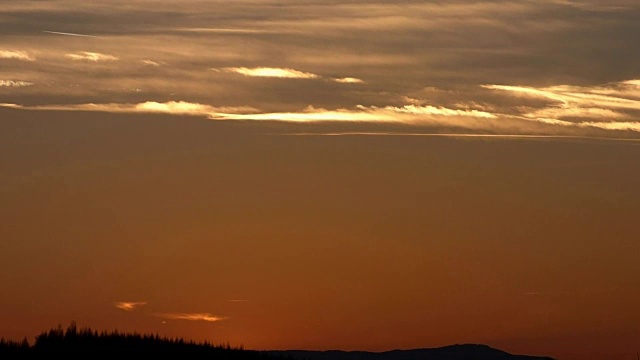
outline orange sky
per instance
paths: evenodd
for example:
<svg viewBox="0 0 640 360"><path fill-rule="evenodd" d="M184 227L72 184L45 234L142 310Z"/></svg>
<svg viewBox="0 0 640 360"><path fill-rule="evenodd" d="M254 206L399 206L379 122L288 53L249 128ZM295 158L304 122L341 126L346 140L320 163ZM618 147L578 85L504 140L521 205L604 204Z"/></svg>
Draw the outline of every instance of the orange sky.
<svg viewBox="0 0 640 360"><path fill-rule="evenodd" d="M179 7L164 0L114 1L99 6L73 0L11 3L0 8L0 290L0 337L19 339L74 320L81 326L157 333L263 349L343 349L380 350L442 346L457 343L482 343L514 353L554 356L562 360L632 360L640 342L640 247L636 223L640 208L640 75L637 68L640 50L629 45L640 33L637 1L453 1L449 2L375 1L186 1Z"/></svg>

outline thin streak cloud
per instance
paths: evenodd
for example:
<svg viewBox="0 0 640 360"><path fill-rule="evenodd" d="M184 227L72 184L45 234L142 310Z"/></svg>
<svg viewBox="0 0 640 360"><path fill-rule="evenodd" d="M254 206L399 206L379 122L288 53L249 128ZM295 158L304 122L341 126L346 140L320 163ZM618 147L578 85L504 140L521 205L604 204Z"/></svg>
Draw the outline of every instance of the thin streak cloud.
<svg viewBox="0 0 640 360"><path fill-rule="evenodd" d="M269 33L273 33L273 31L257 29L241 28L179 28L174 30L179 32L198 33L209 33L232 34L252 34Z"/></svg>
<svg viewBox="0 0 640 360"><path fill-rule="evenodd" d="M57 35L71 36L78 37L97 38L97 36L96 36L85 34L74 33L62 32L53 31L43 30L43 33L45 33Z"/></svg>
<svg viewBox="0 0 640 360"><path fill-rule="evenodd" d="M640 139L590 136L568 135L538 135L516 134L488 134L466 133L421 133L399 132L310 132L306 133L281 133L273 135L286 136L357 136L406 137L436 137L459 138L483 138L506 139L529 139L533 140L558 139L593 140L606 141L636 142L640 142Z"/></svg>
<svg viewBox="0 0 640 360"><path fill-rule="evenodd" d="M141 63L145 65L153 66L158 67L163 65L164 64L156 61L155 61L147 59L143 60L141 60Z"/></svg>
<svg viewBox="0 0 640 360"><path fill-rule="evenodd" d="M178 320L193 321L216 322L222 321L227 319L229 319L225 317L215 316L209 313L168 313L164 314L158 314L158 316L164 318L168 320Z"/></svg>

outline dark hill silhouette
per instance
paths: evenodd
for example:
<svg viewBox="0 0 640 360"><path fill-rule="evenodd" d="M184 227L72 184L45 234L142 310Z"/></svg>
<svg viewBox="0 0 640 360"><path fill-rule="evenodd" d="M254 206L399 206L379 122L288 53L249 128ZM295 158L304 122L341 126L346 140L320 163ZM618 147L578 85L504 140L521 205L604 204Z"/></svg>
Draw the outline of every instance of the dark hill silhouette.
<svg viewBox="0 0 640 360"><path fill-rule="evenodd" d="M88 328L78 329L73 322L66 330L60 327L43 332L35 338L35 343L31 346L26 338L22 342L8 341L0 338L0 359L10 359L67 358L107 358L119 356L159 356L180 359L245 360L553 360L549 358L514 355L482 345L456 345L433 349L399 350L385 352L307 351L298 350L284 351L268 351L246 350L241 347L232 347L228 345L213 345L207 342L195 342L182 339L161 337L156 334L123 333L116 331L99 333Z"/></svg>
<svg viewBox="0 0 640 360"><path fill-rule="evenodd" d="M521 355L513 355L503 351L495 349L485 345L469 344L453 345L444 347L428 349L396 350L381 352L349 351L339 351L335 350L327 351L306 351L302 350L274 351L269 352L270 354L285 357L290 357L294 360L554 360L549 357L541 357Z"/></svg>

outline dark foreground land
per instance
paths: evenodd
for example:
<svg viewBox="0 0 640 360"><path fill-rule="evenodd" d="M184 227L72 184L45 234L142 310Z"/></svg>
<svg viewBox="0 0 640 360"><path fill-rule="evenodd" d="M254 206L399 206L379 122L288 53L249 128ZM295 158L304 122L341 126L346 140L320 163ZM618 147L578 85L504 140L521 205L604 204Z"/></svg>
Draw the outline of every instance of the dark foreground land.
<svg viewBox="0 0 640 360"><path fill-rule="evenodd" d="M299 350L281 351L271 351L268 353L282 357L287 357L296 360L554 360L549 357L543 357L520 355L515 355L483 345L469 344L462 345L453 345L439 348L427 349L397 350L384 352L340 351L303 351Z"/></svg>
<svg viewBox="0 0 640 360"><path fill-rule="evenodd" d="M70 358L99 359L120 356L159 356L177 359L253 360L552 360L552 358L514 355L482 345L455 345L432 349L398 350L377 353L355 351L351 352L341 351L304 351L300 350L278 351L265 351L247 350L226 345L213 345L207 342L199 343L178 339L167 338L149 334L123 333L115 331L99 333L88 328L79 329L73 324L66 329L59 327L42 333L35 338L35 342L31 345L26 338L21 342L0 340L0 359L31 359Z"/></svg>

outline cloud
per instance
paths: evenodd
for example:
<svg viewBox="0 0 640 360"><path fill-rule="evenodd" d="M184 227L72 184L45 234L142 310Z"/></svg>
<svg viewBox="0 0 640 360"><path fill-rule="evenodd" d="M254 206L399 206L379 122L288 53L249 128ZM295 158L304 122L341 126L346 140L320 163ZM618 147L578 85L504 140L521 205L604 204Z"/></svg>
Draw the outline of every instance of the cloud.
<svg viewBox="0 0 640 360"><path fill-rule="evenodd" d="M133 311L137 309L139 307L143 306L147 304L147 302L116 302L115 304L116 308L126 311Z"/></svg>
<svg viewBox="0 0 640 360"><path fill-rule="evenodd" d="M640 80L629 80L620 82L591 86L580 86L560 85L540 88L523 86L489 85L482 85L486 89L502 91L516 97L528 97L545 99L550 102L542 107L522 107L526 110L521 114L525 119L564 126L592 127L608 130L617 130L640 131L640 122L632 121L640 116Z"/></svg>
<svg viewBox="0 0 640 360"><path fill-rule="evenodd" d="M640 122L584 122L579 124L579 126L586 127L592 127L607 130L616 130L629 131L640 132Z"/></svg>
<svg viewBox="0 0 640 360"><path fill-rule="evenodd" d="M158 67L163 65L163 63L154 61L153 60L145 59L146 60L141 60L141 63L145 65L153 66Z"/></svg>
<svg viewBox="0 0 640 360"><path fill-rule="evenodd" d="M116 57L111 55L98 53L94 52L87 52L83 51L79 52L70 54L66 54L65 57L75 61L89 61L93 62L108 61L116 61L119 59Z"/></svg>
<svg viewBox="0 0 640 360"><path fill-rule="evenodd" d="M216 322L223 321L229 318L223 317L215 316L209 313L167 313L165 314L158 314L157 316L170 320L178 320L195 321Z"/></svg>
<svg viewBox="0 0 640 360"><path fill-rule="evenodd" d="M33 85L33 83L31 82L22 81L8 80L0 80L0 87L25 87Z"/></svg>
<svg viewBox="0 0 640 360"><path fill-rule="evenodd" d="M434 137L457 138L476 138L499 139L520 139L537 140L560 139L573 139L596 140L618 141L627 142L640 142L640 139L628 138L619 138L596 136L566 135L522 134L493 134L471 133L423 133L401 132L309 132L305 133L284 133L278 135L285 136L345 136L362 137L369 136L374 137L378 136L385 137Z"/></svg>
<svg viewBox="0 0 640 360"><path fill-rule="evenodd" d="M16 109L25 109L25 107L21 105L9 103L0 103L0 107Z"/></svg>
<svg viewBox="0 0 640 360"><path fill-rule="evenodd" d="M222 69L222 71L239 74L250 77L263 77L278 78L301 79L323 79L323 77L314 73L301 71L289 68L259 67L252 68L242 67L227 67ZM343 77L341 78L332 78L326 79L334 82L346 84L362 84L366 82L358 78L350 77ZM211 69L215 71L220 71L220 69Z"/></svg>
<svg viewBox="0 0 640 360"><path fill-rule="evenodd" d="M75 33L61 32L53 31L43 30L43 33L45 33L57 35L72 36L76 37L80 37L97 38L96 36L84 34Z"/></svg>
<svg viewBox="0 0 640 360"><path fill-rule="evenodd" d="M484 111L472 109L473 110L461 109L453 109L442 107L437 107L429 105L422 106L411 104L409 105L405 105L401 107L385 107L384 110L403 114L422 115L451 116L475 117L482 118L497 118L494 114ZM379 110L375 107L371 107L372 110ZM361 110L366 108L360 106Z"/></svg>
<svg viewBox="0 0 640 360"><path fill-rule="evenodd" d="M339 83L347 83L358 84L362 84L365 82L362 80L357 78L349 77L345 77L343 78L333 78L332 81Z"/></svg>
<svg viewBox="0 0 640 360"><path fill-rule="evenodd" d="M0 50L0 59L12 59L26 61L34 61L37 59L36 58L25 51L13 50Z"/></svg>
<svg viewBox="0 0 640 360"><path fill-rule="evenodd" d="M216 107L197 103L193 103L181 101L175 101L165 102L163 103L151 101L133 105L107 104L102 108L107 111L115 106L120 109L120 112L139 112L164 113L182 115L208 115L218 113L232 113L241 112L245 113L258 111L255 108L246 106L244 107ZM99 107L101 105L95 105Z"/></svg>
<svg viewBox="0 0 640 360"><path fill-rule="evenodd" d="M15 104L6 104L2 106L38 110L98 111L122 113L162 113L178 115L189 115L204 116L216 120L255 120L301 122L335 121L340 122L389 122L412 123L428 122L436 118L460 117L493 119L497 116L487 112L476 110L464 110L430 106L405 105L400 107L386 106L388 107L365 106L359 105L353 109L339 109L331 110L310 106L299 112L285 112L265 113L251 107L217 107L209 105L179 101L163 102L165 103L149 101L137 104L123 104L119 103L101 104L50 105L46 106L23 107Z"/></svg>
<svg viewBox="0 0 640 360"><path fill-rule="evenodd" d="M174 30L180 32L205 33L210 33L233 34L253 34L268 33L272 33L273 31L259 29L241 28L179 28Z"/></svg>
<svg viewBox="0 0 640 360"><path fill-rule="evenodd" d="M120 113L160 113L178 115L208 116L214 114L241 113L249 113L257 111L254 107L216 107L203 104L180 101L158 102L149 101L137 104L117 103L95 104L96 103L61 105L25 106L17 104L12 104L2 103L0 106L30 110L76 111L90 111Z"/></svg>
<svg viewBox="0 0 640 360"><path fill-rule="evenodd" d="M551 109L544 114L544 109L530 112L523 115L512 115L469 108L459 109L440 106L410 104L399 106L387 106L383 107L358 105L354 108L327 109L310 106L298 112L261 112L252 107L218 107L204 104L181 101L159 102L148 101L136 104L117 103L32 106L25 106L14 104L0 104L0 106L20 109L35 110L94 111L120 113L159 113L177 115L201 116L214 120L306 122L350 122L373 123L398 123L410 125L422 125L464 128L469 129L525 135L521 132L541 131L549 135L573 135L558 129L585 129L592 128L611 131L627 131L640 132L640 122L630 121L571 121L555 118ZM526 126L522 120L544 124L546 128ZM610 115L608 110L586 109L592 112L596 112L603 116ZM573 132L577 136L583 134Z"/></svg>
<svg viewBox="0 0 640 360"><path fill-rule="evenodd" d="M262 77L281 78L304 79L315 79L320 77L315 74L307 72L300 71L288 68L257 67L256 68L236 67L228 67L223 69L224 71L241 74L242 75L252 77Z"/></svg>

